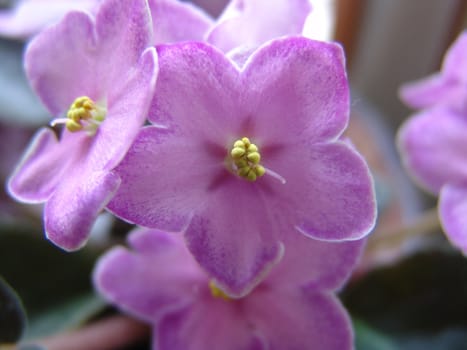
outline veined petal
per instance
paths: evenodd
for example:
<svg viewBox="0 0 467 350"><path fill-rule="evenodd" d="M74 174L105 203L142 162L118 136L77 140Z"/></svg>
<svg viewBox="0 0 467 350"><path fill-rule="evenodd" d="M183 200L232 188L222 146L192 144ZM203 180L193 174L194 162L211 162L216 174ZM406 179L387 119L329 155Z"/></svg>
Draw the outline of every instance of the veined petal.
<svg viewBox="0 0 467 350"><path fill-rule="evenodd" d="M439 213L443 229L446 233L447 236L454 246L460 248L464 254L467 254L467 186L465 185L458 185L448 184L442 187L439 200Z"/></svg>
<svg viewBox="0 0 467 350"><path fill-rule="evenodd" d="M8 190L13 196L19 200L31 203L43 202L47 200L58 185L72 160L74 155L69 153L69 142L63 140L60 143L52 129L46 128L42 128L35 135L8 182ZM74 147L75 149L80 147L80 141Z"/></svg>
<svg viewBox="0 0 467 350"><path fill-rule="evenodd" d="M32 86L38 94L42 101L53 115L57 116L67 110L71 103L78 97L84 95L97 100L102 94L103 90L99 83L101 79L96 79L99 75L95 64L98 50L92 19L88 14L77 12L71 12L59 23L46 29L28 45L25 55L25 67L27 75ZM53 64L50 63L53 58Z"/></svg>
<svg viewBox="0 0 467 350"><path fill-rule="evenodd" d="M47 26L56 22L69 11L74 10L94 10L99 0L82 0L78 1L74 0L22 0L17 2L17 5L10 10L4 10L0 11L0 35L13 38L21 38L25 39L39 32Z"/></svg>
<svg viewBox="0 0 467 350"><path fill-rule="evenodd" d="M254 324L257 331L264 336L268 343L267 350L291 350L314 349L339 350L353 350L353 337L351 325L348 315L335 296L326 294L305 292L297 288L272 289L256 291L245 300L246 317Z"/></svg>
<svg viewBox="0 0 467 350"><path fill-rule="evenodd" d="M94 25L94 19L87 14L79 12L71 12L59 23L41 32L29 45L25 55L25 68L31 84L50 111L56 116L66 111L74 100L80 96L87 96L96 101L105 99L108 87L123 78L130 67L137 64L140 54L152 41L152 28L149 9L145 0L106 0L99 10Z"/></svg>
<svg viewBox="0 0 467 350"><path fill-rule="evenodd" d="M107 112L106 120L100 125L94 138L92 147L89 151L89 155L86 161L90 166L96 169L111 169L119 163L126 153L146 119L150 103L153 95L158 72L157 55L154 48L147 48L141 57L138 66L134 67L127 73L128 77L121 83L117 83L115 87L109 95L108 100L109 108Z"/></svg>
<svg viewBox="0 0 467 350"><path fill-rule="evenodd" d="M285 147L276 154L265 154L264 166L273 169L283 176L287 182L283 185L271 186L277 212L287 213L294 226L304 234L317 239L330 241L339 240L352 240L359 239L368 234L375 224L376 214L376 203L373 182L367 166L361 156L349 146L341 142L309 145L305 143L295 145L295 147Z"/></svg>
<svg viewBox="0 0 467 350"><path fill-rule="evenodd" d="M202 41L206 33L213 23L213 19L199 8L189 3L184 3L173 0L148 0L152 15L154 34L154 44L169 43L183 41Z"/></svg>
<svg viewBox="0 0 467 350"><path fill-rule="evenodd" d="M219 174L227 171L224 167L223 162L224 152L220 156L212 153L209 149L210 145L201 144L188 138L177 137L169 131L152 127L146 127L141 131L124 159L114 171L122 178L122 186L108 206L114 214L126 220L143 226L156 228L171 231L181 231L188 224L190 215L204 200L205 193Z"/></svg>
<svg viewBox="0 0 467 350"><path fill-rule="evenodd" d="M169 315L162 319L158 327L155 327L153 343L153 348L163 350L202 350L211 349L234 350L264 350L269 349L248 321L244 319L242 313L235 309L235 305L224 300L215 300L211 298L209 301L199 301L183 311Z"/></svg>
<svg viewBox="0 0 467 350"><path fill-rule="evenodd" d="M335 242L326 242L310 238L303 235L292 232L283 236L284 252L283 257L280 262L273 268L264 283L271 286L271 288L279 288L284 285L297 286L306 286L314 288L316 290L335 290L341 287L346 281L355 267L363 251L366 241L365 239L353 241Z"/></svg>
<svg viewBox="0 0 467 350"><path fill-rule="evenodd" d="M269 216L268 210L269 204L263 197L256 184L248 183L241 179L231 176L218 188L205 195L205 201L200 203L186 231L186 237L189 249L200 264L216 281L227 293L233 296L243 296L252 290L266 275L271 267L281 259L283 250L278 238L282 227L276 225L276 218Z"/></svg>
<svg viewBox="0 0 467 350"><path fill-rule="evenodd" d="M336 44L320 42L305 38L295 37L275 40L254 53L246 63L242 77L242 84L245 90L244 104L247 106L253 130L257 130L258 144L293 144L306 140L310 142L317 142L338 138L347 125L349 110L349 92L344 63L342 48Z"/></svg>
<svg viewBox="0 0 467 350"><path fill-rule="evenodd" d="M207 36L207 41L225 52L229 51L239 46L243 46L256 47L271 39L287 35L296 35L301 34L306 18L311 10L311 6L309 0L252 0L248 1L240 0L232 0L221 15L217 23Z"/></svg>
<svg viewBox="0 0 467 350"><path fill-rule="evenodd" d="M102 211L116 191L120 183L118 176L112 173L104 172L91 172L84 167L78 165L71 169L71 176L61 179L60 185L56 189L45 205L44 212L44 223L47 238L62 248L68 251L76 250L82 247L85 243L88 237L93 224L100 212Z"/></svg>
<svg viewBox="0 0 467 350"><path fill-rule="evenodd" d="M132 232L129 237L130 250L120 247L114 248L100 259L93 273L94 285L101 294L127 312L149 322L155 322L167 313L172 313L193 303L199 296L199 287L207 288L208 279L194 262L186 248L182 236L174 234L170 235L153 230L139 229Z"/></svg>
<svg viewBox="0 0 467 350"><path fill-rule="evenodd" d="M239 136L234 134L239 130L239 119L243 116L239 112L241 101L239 101L238 72L229 60L220 52L214 48L202 43L182 43L174 45L162 45L157 47L160 69L155 93L149 117L150 121L156 124L161 124L178 134L194 139L203 140L225 146L232 138Z"/></svg>
<svg viewBox="0 0 467 350"><path fill-rule="evenodd" d="M99 59L95 64L99 67L98 76L92 78L95 80L99 78L105 82L111 87L125 77L129 68L137 65L140 56L144 49L153 45L153 40L152 25L150 9L146 0L106 0L103 3L96 17L96 32L99 55Z"/></svg>
<svg viewBox="0 0 467 350"><path fill-rule="evenodd" d="M437 194L445 183L460 183L467 177L466 151L467 147L467 119L461 115L443 108L434 108L420 113L411 118L400 128L397 139L399 149L406 167L417 182L432 193Z"/></svg>

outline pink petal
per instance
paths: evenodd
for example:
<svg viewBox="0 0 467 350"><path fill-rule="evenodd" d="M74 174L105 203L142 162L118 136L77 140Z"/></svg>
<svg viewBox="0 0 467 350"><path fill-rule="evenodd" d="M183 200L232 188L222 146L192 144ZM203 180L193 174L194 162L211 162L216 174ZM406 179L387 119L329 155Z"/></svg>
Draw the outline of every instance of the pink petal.
<svg viewBox="0 0 467 350"><path fill-rule="evenodd" d="M72 139L76 141L76 137L72 137L66 140L58 141L54 131L48 128L42 128L36 134L29 145L22 158L8 182L8 191L18 200L31 203L43 202L47 200L56 188L70 164L74 158L74 152L70 152L70 145ZM80 147L76 145L73 147Z"/></svg>
<svg viewBox="0 0 467 350"><path fill-rule="evenodd" d="M120 179L115 174L103 172L91 172L83 166L74 166L70 171L71 175L63 179L45 205L44 214L45 231L48 239L67 251L72 251L80 248L85 244L92 226L98 215L103 209L114 194L120 183Z"/></svg>
<svg viewBox="0 0 467 350"><path fill-rule="evenodd" d="M192 219L186 231L186 237L190 251L201 265L217 282L225 291L234 296L242 296L246 294L261 281L271 268L282 256L283 249L278 239L282 227L277 225L277 219L268 212L269 205L265 200L256 184L248 183L244 180L230 176L218 189L214 189L205 195L205 200L200 202Z"/></svg>
<svg viewBox="0 0 467 350"><path fill-rule="evenodd" d="M213 22L212 18L199 8L189 3L184 3L172 0L150 0L149 4L152 14L154 34L154 44L169 43L183 41L202 41L207 30L212 26Z"/></svg>
<svg viewBox="0 0 467 350"><path fill-rule="evenodd" d="M213 299L212 296L206 296L211 300L205 301L199 301L182 311L166 316L154 330L153 348L163 350L202 350L211 349L234 350L264 350L268 349L251 324L243 316L236 308L235 302L227 302L221 299Z"/></svg>
<svg viewBox="0 0 467 350"><path fill-rule="evenodd" d="M106 120L100 125L93 139L93 145L89 153L87 160L88 164L96 169L112 169L121 161L146 119L149 106L153 96L158 71L156 50L153 48L149 48L141 56L138 66L132 69L129 73L128 79L121 79L123 82L116 85L109 94L108 101L109 108L107 112Z"/></svg>
<svg viewBox="0 0 467 350"><path fill-rule="evenodd" d="M284 254L282 259L271 271L264 283L271 286L271 288L279 288L284 285L297 286L311 286L317 290L334 290L340 288L346 281L355 267L363 251L366 241L362 240L347 242L328 242L312 239L303 235L292 233L284 236Z"/></svg>
<svg viewBox="0 0 467 350"><path fill-rule="evenodd" d="M276 214L288 215L290 222L305 235L324 240L353 240L361 238L368 234L375 224L376 214L375 196L372 179L367 166L361 156L349 146L340 142L325 144L298 144L293 147L285 147L274 154L264 154L264 166L273 170L282 175L288 181L283 185L279 184L271 185L276 208Z"/></svg>
<svg viewBox="0 0 467 350"><path fill-rule="evenodd" d="M449 184L444 186L441 190L439 201L439 214L443 228L447 236L454 246L460 248L464 254L467 254L467 187L464 185L453 185Z"/></svg>
<svg viewBox="0 0 467 350"><path fill-rule="evenodd" d="M188 224L191 213L204 201L205 193L219 172L226 172L223 162L224 153L219 157L206 151L207 145L200 144L195 140L177 137L166 130L153 127L146 127L140 133L124 159L116 169L116 173L122 178L122 185L108 207L114 214L126 220L147 227L153 227L170 231L181 231Z"/></svg>
<svg viewBox="0 0 467 350"><path fill-rule="evenodd" d="M349 90L344 65L344 58L342 49L339 45L315 41L309 39L296 37L279 40L275 40L252 55L251 59L247 62L242 75L242 86L245 91L245 101L247 112L247 117L251 118L252 131L258 139L256 143L265 145L278 144L295 144L302 141L315 142L337 138L342 133L348 122L349 107Z"/></svg>
<svg viewBox="0 0 467 350"><path fill-rule="evenodd" d="M15 7L10 10L0 10L0 35L8 37L26 39L42 30L48 25L55 23L69 11L74 10L94 10L99 0L82 0L78 1L74 0L20 0Z"/></svg>
<svg viewBox="0 0 467 350"><path fill-rule="evenodd" d="M457 79L460 83L465 84L467 81L467 32L465 29L455 41L451 46L446 53L443 63L442 71L447 77Z"/></svg>
<svg viewBox="0 0 467 350"><path fill-rule="evenodd" d="M248 318L258 332L263 335L269 345L267 349L272 350L295 349L306 349L349 350L353 349L353 337L350 320L341 304L334 295L307 293L299 289L288 288L284 285L285 289L258 291L247 298L244 307Z"/></svg>
<svg viewBox="0 0 467 350"><path fill-rule="evenodd" d="M167 313L180 309L193 302L198 296L199 285L207 288L208 281L194 262L187 250L181 236L165 234L154 230L139 229L135 231L128 237L132 251L119 247L114 248L99 260L93 274L94 285L101 294L127 312L149 322L154 322Z"/></svg>
<svg viewBox="0 0 467 350"><path fill-rule="evenodd" d="M432 193L438 193L444 183L456 183L464 180L467 176L466 150L467 146L467 121L465 117L445 109L437 108L422 112L409 119L400 129L398 135L398 146L406 167L418 183Z"/></svg>
<svg viewBox="0 0 467 350"><path fill-rule="evenodd" d="M220 18L207 37L207 41L217 47L226 52L239 46L244 46L256 47L271 39L287 35L292 35L301 34L306 18L311 10L310 4L308 0L252 0L248 1L240 0L232 0L222 14Z"/></svg>
<svg viewBox="0 0 467 350"><path fill-rule="evenodd" d="M96 38L91 17L85 13L71 12L58 24L45 30L32 41L27 48L25 55L25 69L31 84L51 113L56 116L67 110L70 105L77 97L85 95L97 100L103 93L102 88L96 80L98 73L95 63L98 52ZM79 78L75 77L79 71ZM50 63L53 57L53 64Z"/></svg>
<svg viewBox="0 0 467 350"><path fill-rule="evenodd" d="M151 122L163 125L180 135L198 140L198 142L209 142L223 146L232 140L239 128L239 120L242 116L239 98L238 72L229 60L215 49L202 43L185 43L171 46L158 46L159 62L160 68L156 90L149 117Z"/></svg>
<svg viewBox="0 0 467 350"><path fill-rule="evenodd" d="M152 30L149 9L145 0L106 0L98 12L95 27L93 18L84 13L76 12L69 13L60 23L45 30L30 43L25 56L26 71L32 85L44 103L55 117L67 110L72 102L79 96L87 96L96 101L105 100L108 87L121 80L127 73L129 67L136 64L141 53L150 43L152 39L151 34Z"/></svg>

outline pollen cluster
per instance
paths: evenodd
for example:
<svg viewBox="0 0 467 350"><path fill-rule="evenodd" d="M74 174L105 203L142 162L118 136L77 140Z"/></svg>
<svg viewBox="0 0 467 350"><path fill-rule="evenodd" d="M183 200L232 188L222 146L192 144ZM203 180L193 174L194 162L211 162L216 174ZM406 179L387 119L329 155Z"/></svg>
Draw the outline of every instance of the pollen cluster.
<svg viewBox="0 0 467 350"><path fill-rule="evenodd" d="M212 279L209 283L209 287L211 291L212 296L217 298L221 298L227 301L231 300L231 298L223 291L219 288L213 280Z"/></svg>
<svg viewBox="0 0 467 350"><path fill-rule="evenodd" d="M251 143L247 137L243 137L243 138L236 141L235 142L231 151L230 154L236 167L237 175L249 181L254 181L265 174L265 168L259 164L261 157L258 148L255 144Z"/></svg>
<svg viewBox="0 0 467 350"><path fill-rule="evenodd" d="M69 109L67 113L67 119L65 123L66 128L71 132L79 131L84 129L89 132L94 133L97 128L101 122L105 119L105 110L103 110L96 105L95 102L88 97L84 96L77 98L72 104Z"/></svg>

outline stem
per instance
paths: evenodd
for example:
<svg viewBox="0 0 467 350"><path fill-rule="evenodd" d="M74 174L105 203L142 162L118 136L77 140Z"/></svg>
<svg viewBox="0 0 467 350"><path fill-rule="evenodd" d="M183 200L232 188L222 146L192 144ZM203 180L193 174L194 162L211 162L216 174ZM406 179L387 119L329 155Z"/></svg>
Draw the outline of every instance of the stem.
<svg viewBox="0 0 467 350"><path fill-rule="evenodd" d="M412 237L424 235L432 233L432 232L441 230L441 225L439 220L437 207L428 210L423 213L412 222L406 225L395 228L384 230L375 234L369 241L369 246L375 246L385 244L395 244L406 239L411 236Z"/></svg>
<svg viewBox="0 0 467 350"><path fill-rule="evenodd" d="M130 345L143 339L150 335L150 330L147 325L128 317L119 315L100 320L76 330L62 333L31 342L44 347L48 350L107 350L118 349Z"/></svg>

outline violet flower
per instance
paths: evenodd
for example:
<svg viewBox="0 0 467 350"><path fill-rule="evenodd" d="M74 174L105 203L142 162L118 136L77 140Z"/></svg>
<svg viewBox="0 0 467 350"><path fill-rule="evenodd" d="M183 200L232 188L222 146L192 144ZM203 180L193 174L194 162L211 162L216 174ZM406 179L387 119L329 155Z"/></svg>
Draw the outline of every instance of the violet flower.
<svg viewBox="0 0 467 350"><path fill-rule="evenodd" d="M223 292L198 265L187 249L181 236L142 228L129 235L130 250L120 247L115 247L100 259L94 272L94 283L97 289L104 297L124 311L152 325L153 331L152 348L162 350L197 350L212 349L235 350L292 350L297 349L344 350L353 348L353 338L350 321L344 309L332 291L341 286L354 266L362 247L363 241L332 243L312 240L300 235L289 236L292 240L286 242L286 253L283 259L251 293L239 299L233 299Z"/></svg>
<svg viewBox="0 0 467 350"><path fill-rule="evenodd" d="M467 31L464 31L446 53L441 70L440 72L415 82L405 84L401 87L400 92L401 99L408 105L416 109L421 109L430 107L443 105L461 112L467 115Z"/></svg>
<svg viewBox="0 0 467 350"><path fill-rule="evenodd" d="M98 4L102 0L18 0L14 7L0 10L0 35L5 37L26 39L38 33L48 25L56 23L68 12L72 10L87 10L93 12L97 9Z"/></svg>
<svg viewBox="0 0 467 350"><path fill-rule="evenodd" d="M26 71L32 85L52 115L58 117L50 124L55 125L64 124L59 138L53 130L46 128L39 130L8 183L10 193L18 200L31 203L45 202L44 215L46 236L59 246L67 250L78 249L84 244L95 219L108 202L119 186L120 180L111 170L120 162L146 118L148 107L153 93L157 71L155 48L145 49L152 39L150 12L145 0L106 0L94 19L83 12L71 12L58 24L45 30L33 40L27 50L25 58Z"/></svg>
<svg viewBox="0 0 467 350"><path fill-rule="evenodd" d="M190 251L221 287L232 295L241 296L250 291L272 265L279 260L283 252L282 242L287 235L303 235L323 240L354 240L365 236L373 227L375 220L375 199L372 181L366 164L357 152L339 139L347 124L349 112L349 95L342 50L339 45L293 37L271 42L256 52L241 71L219 51L203 43L187 43L158 47L160 70L149 118L155 125L144 128L115 172L122 180L121 188L107 207L117 216L142 226L177 232L184 231Z"/></svg>
<svg viewBox="0 0 467 350"><path fill-rule="evenodd" d="M438 210L442 226L448 237L453 244L467 254L467 218L465 214L467 210L467 87L467 32L463 32L447 53L440 73L432 76L422 81L404 86L401 91L404 100L412 106L425 108L405 122L400 129L398 135L398 145L405 165L418 184L431 193L439 195Z"/></svg>
<svg viewBox="0 0 467 350"><path fill-rule="evenodd" d="M310 0L231 0L222 13L216 23L207 34L206 41L226 52L239 47L243 47L243 50L251 50L272 39L287 35L298 35L302 33L304 27L305 21L311 10Z"/></svg>

